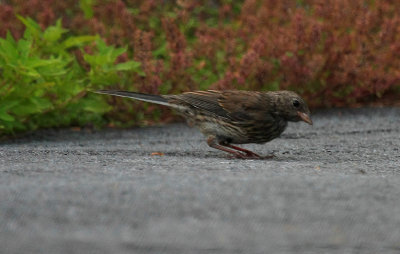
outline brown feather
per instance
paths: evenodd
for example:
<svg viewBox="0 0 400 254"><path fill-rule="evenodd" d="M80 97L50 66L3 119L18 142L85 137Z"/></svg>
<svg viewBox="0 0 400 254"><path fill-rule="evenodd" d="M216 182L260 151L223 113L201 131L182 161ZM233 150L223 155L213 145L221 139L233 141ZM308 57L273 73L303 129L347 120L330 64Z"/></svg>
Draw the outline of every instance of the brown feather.
<svg viewBox="0 0 400 254"><path fill-rule="evenodd" d="M214 115L221 117L228 117L227 114L228 112L220 105L218 101L221 95L221 91L208 90L210 91L205 91L189 92L178 95L170 95L164 96L170 103L185 106L199 110L209 114Z"/></svg>

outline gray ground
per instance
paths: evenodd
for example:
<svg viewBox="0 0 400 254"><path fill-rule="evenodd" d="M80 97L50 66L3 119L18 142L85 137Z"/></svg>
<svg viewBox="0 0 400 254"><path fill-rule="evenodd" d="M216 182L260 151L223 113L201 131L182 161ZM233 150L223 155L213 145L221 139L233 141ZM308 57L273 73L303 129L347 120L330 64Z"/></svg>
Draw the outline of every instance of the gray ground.
<svg viewBox="0 0 400 254"><path fill-rule="evenodd" d="M334 110L314 114L312 127L302 123L291 124L282 137L264 145L250 145L244 146L262 154L275 153L276 158L269 160L245 160L231 159L223 153L209 148L200 133L182 124L127 130L108 130L92 133L67 130L38 132L21 139L0 143L0 248L2 253L400 253L400 109L384 108L378 109ZM163 152L164 156L150 155L154 152Z"/></svg>

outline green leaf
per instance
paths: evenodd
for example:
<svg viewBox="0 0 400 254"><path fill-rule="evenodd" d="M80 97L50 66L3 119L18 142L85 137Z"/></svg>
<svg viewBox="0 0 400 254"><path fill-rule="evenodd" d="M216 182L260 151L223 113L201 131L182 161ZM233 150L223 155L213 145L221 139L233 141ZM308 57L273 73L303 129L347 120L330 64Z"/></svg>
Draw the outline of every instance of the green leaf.
<svg viewBox="0 0 400 254"><path fill-rule="evenodd" d="M18 70L20 74L28 77L35 78L39 78L41 77L40 73L35 70L36 69L30 68L23 68L22 70L22 68Z"/></svg>
<svg viewBox="0 0 400 254"><path fill-rule="evenodd" d="M51 26L49 27L44 31L43 38L45 41L54 42L58 41L64 33L66 33L68 30L61 27L61 19L57 20L56 26Z"/></svg>
<svg viewBox="0 0 400 254"><path fill-rule="evenodd" d="M89 112L98 113L105 113L111 110L113 108L101 99L93 99L91 100L86 100L82 105L84 110ZM100 98L102 97L97 97Z"/></svg>
<svg viewBox="0 0 400 254"><path fill-rule="evenodd" d="M18 58L18 54L17 45L14 39L11 35L10 32L7 32L6 38L5 40L1 38L0 39L0 56L7 62L14 60Z"/></svg>
<svg viewBox="0 0 400 254"><path fill-rule="evenodd" d="M166 42L162 44L158 49L154 50L152 54L153 54L154 57L159 58L164 58L167 54L167 44Z"/></svg>
<svg viewBox="0 0 400 254"><path fill-rule="evenodd" d="M140 62L132 61L127 61L129 62L120 63L116 65L115 65L114 69L118 71L126 71L130 70L134 71L139 69L141 65L141 63Z"/></svg>
<svg viewBox="0 0 400 254"><path fill-rule="evenodd" d="M140 9L138 8L127 8L128 11L133 15L138 15L140 13Z"/></svg>
<svg viewBox="0 0 400 254"><path fill-rule="evenodd" d="M287 51L285 52L286 56L291 57L295 56L294 55L294 53L290 51Z"/></svg>
<svg viewBox="0 0 400 254"><path fill-rule="evenodd" d="M52 105L49 100L50 99L42 98L29 98L23 102L11 109L11 110L15 115L20 116L24 116L33 114L40 113L44 110L52 107Z"/></svg>
<svg viewBox="0 0 400 254"><path fill-rule="evenodd" d="M30 102L26 102L24 103L19 105L15 107L11 110L16 116L25 116L40 112L40 109L31 103Z"/></svg>
<svg viewBox="0 0 400 254"><path fill-rule="evenodd" d="M109 63L114 63L117 58L117 57L126 52L126 48L116 48L112 46L107 46L107 45L103 40L99 39L97 39L96 42L97 47L99 51L99 55L100 55L104 56L108 64Z"/></svg>
<svg viewBox="0 0 400 254"><path fill-rule="evenodd" d="M41 28L38 23L35 22L35 21L28 17L29 18L25 18L21 16L17 15L17 17L26 27L26 28L30 33L32 35L36 37L40 37L38 36L41 35L42 31Z"/></svg>
<svg viewBox="0 0 400 254"><path fill-rule="evenodd" d="M84 54L84 60L89 63L92 67L99 66L101 66L109 62L107 56L103 55L94 55Z"/></svg>
<svg viewBox="0 0 400 254"><path fill-rule="evenodd" d="M14 122L15 120L16 119L12 116L8 114L4 111L0 111L0 120L2 120L8 122Z"/></svg>
<svg viewBox="0 0 400 254"><path fill-rule="evenodd" d="M78 47L88 43L91 42L95 41L98 37L99 36L77 36L73 37L70 37L63 42L63 48L66 49L73 47Z"/></svg>
<svg viewBox="0 0 400 254"><path fill-rule="evenodd" d="M273 81L269 84L269 85L267 90L274 91L275 91L279 90L280 86L280 82L277 80Z"/></svg>
<svg viewBox="0 0 400 254"><path fill-rule="evenodd" d="M20 39L17 44L17 48L19 52L19 58L22 59L27 59L31 53L32 41L28 41L23 39Z"/></svg>
<svg viewBox="0 0 400 254"><path fill-rule="evenodd" d="M93 5L95 4L95 0L80 0L79 2L79 6L84 13L85 18L88 19L92 18L93 16Z"/></svg>
<svg viewBox="0 0 400 254"><path fill-rule="evenodd" d="M24 62L28 67L34 68L46 66L52 66L52 68L64 62L60 58L54 59L45 59L35 58L31 58Z"/></svg>
<svg viewBox="0 0 400 254"><path fill-rule="evenodd" d="M11 108L19 104L19 100L14 98L8 98L4 100L3 100L0 105L0 112L4 111L3 112L7 111Z"/></svg>

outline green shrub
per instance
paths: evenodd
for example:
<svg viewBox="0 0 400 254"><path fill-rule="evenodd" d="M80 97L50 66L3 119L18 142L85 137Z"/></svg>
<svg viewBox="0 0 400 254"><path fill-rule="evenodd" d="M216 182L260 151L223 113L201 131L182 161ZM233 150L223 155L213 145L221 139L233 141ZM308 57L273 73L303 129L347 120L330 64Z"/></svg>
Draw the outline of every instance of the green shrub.
<svg viewBox="0 0 400 254"><path fill-rule="evenodd" d="M133 61L118 62L117 58L124 54L127 49L108 46L96 36L71 36L66 29L62 28L60 20L53 26L49 26L43 31L32 19L19 17L26 27L23 37L17 41L8 33L5 39L0 38L0 135L9 134L19 131L33 130L39 128L92 124L100 125L105 123L102 115L111 109L102 96L96 94L88 93L88 90L101 88L106 85L117 83L124 84L132 74L143 74L140 69L140 63Z"/></svg>

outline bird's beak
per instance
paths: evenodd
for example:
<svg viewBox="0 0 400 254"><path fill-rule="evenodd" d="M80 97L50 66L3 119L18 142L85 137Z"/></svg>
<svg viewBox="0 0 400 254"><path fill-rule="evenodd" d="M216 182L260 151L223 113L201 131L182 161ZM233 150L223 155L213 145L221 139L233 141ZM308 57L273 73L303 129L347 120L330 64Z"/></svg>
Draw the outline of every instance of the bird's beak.
<svg viewBox="0 0 400 254"><path fill-rule="evenodd" d="M311 125L313 125L313 123L309 115L303 112L298 111L297 113L300 118L305 122Z"/></svg>

